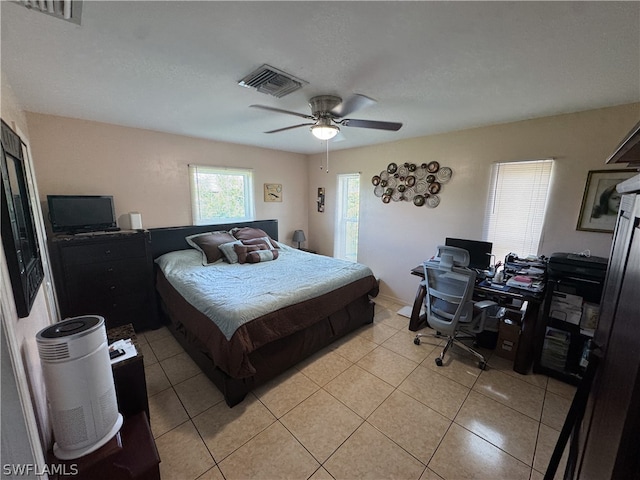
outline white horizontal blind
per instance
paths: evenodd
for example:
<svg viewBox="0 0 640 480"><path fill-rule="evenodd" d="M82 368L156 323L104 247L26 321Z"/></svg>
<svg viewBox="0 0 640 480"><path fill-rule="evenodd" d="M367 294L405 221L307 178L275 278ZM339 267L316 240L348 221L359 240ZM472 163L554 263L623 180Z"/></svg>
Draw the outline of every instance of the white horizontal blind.
<svg viewBox="0 0 640 480"><path fill-rule="evenodd" d="M484 224L484 239L493 243L493 253L498 261L511 251L522 257L538 254L553 163L552 159L503 163L494 164Z"/></svg>
<svg viewBox="0 0 640 480"><path fill-rule="evenodd" d="M192 215L194 225L229 223L254 220L253 173L251 169L230 168L206 166L189 165L189 170L192 204Z"/></svg>

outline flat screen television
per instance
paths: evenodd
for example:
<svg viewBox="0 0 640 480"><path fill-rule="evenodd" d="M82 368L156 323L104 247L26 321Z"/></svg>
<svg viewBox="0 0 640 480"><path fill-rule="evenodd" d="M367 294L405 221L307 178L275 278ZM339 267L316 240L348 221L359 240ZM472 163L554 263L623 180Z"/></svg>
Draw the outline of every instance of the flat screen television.
<svg viewBox="0 0 640 480"><path fill-rule="evenodd" d="M469 253L470 259L469 268L481 270L485 270L489 268L491 262L492 244L491 242L454 238L445 238L445 245L461 248L467 250Z"/></svg>
<svg viewBox="0 0 640 480"><path fill-rule="evenodd" d="M83 195L48 195L49 216L53 233L81 233L101 231L118 231L115 216L113 196Z"/></svg>

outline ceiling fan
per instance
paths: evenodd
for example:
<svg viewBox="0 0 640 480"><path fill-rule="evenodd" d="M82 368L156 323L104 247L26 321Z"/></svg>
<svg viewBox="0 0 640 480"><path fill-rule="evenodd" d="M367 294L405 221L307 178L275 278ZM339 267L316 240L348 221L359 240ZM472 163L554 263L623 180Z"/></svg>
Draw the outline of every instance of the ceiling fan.
<svg viewBox="0 0 640 480"><path fill-rule="evenodd" d="M309 115L262 105L249 105L252 107L297 116L312 121L312 123L304 123L265 132L270 134L310 125L313 134L317 139L328 140L336 136L341 129L337 126L366 128L393 131L397 131L402 127L402 123L343 118L359 109L375 104L376 100L364 95L355 94L344 101L339 97L331 95L320 95L309 99L309 105L313 114Z"/></svg>

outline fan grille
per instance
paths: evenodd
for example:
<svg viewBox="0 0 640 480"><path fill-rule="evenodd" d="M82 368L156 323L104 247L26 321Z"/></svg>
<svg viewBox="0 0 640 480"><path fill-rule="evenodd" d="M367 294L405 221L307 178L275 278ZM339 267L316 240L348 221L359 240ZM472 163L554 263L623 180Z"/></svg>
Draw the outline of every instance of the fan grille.
<svg viewBox="0 0 640 480"><path fill-rule="evenodd" d="M279 98L283 97L301 88L308 83L282 71L265 64L242 79L237 83L241 86L249 88L255 88L257 91Z"/></svg>

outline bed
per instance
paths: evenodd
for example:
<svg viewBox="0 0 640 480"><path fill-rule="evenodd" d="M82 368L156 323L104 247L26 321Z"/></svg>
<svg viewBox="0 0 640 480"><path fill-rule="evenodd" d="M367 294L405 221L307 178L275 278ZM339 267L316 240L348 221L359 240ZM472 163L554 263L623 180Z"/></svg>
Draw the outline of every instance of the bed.
<svg viewBox="0 0 640 480"><path fill-rule="evenodd" d="M278 242L278 220L264 220L239 224L179 227L150 229L151 247L156 266L156 287L161 315L174 336L223 394L227 404L231 407L241 402L248 392L338 339L373 320L374 306L371 298L378 294L377 280L366 266L297 250ZM212 259L194 247L193 242L218 231L233 232L242 240L233 242L241 260L229 264L221 253L222 260ZM267 248L257 237L267 235ZM223 245L226 254L230 251L230 242Z"/></svg>

